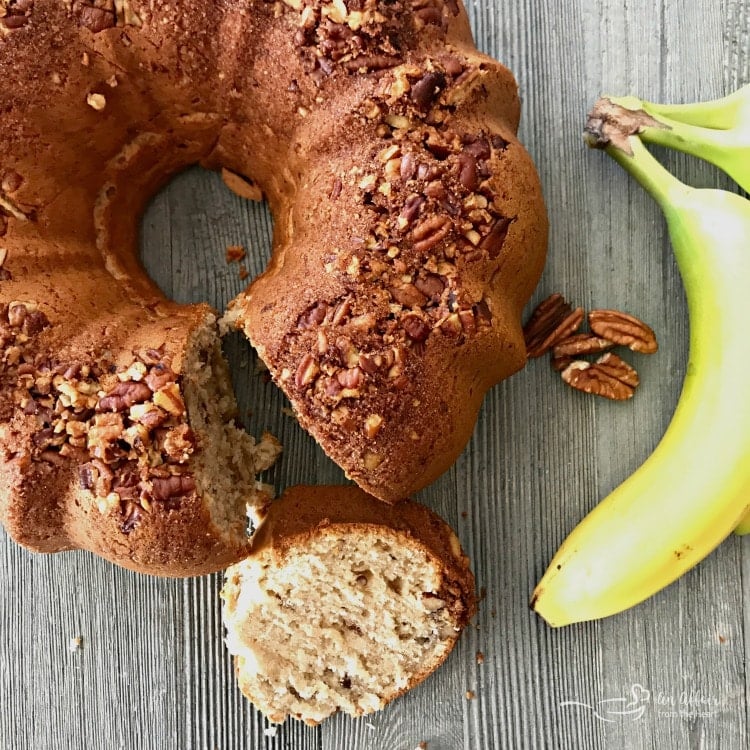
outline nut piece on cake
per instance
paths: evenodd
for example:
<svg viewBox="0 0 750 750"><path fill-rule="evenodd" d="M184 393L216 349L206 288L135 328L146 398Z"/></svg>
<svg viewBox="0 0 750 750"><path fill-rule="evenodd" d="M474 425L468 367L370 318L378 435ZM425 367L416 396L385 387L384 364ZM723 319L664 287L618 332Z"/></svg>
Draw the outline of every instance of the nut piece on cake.
<svg viewBox="0 0 750 750"><path fill-rule="evenodd" d="M390 507L353 487L294 487L275 503L254 538L250 557L228 569L222 593L228 648L234 656L240 690L274 723L291 716L313 726L340 710L355 716L372 713L424 680L445 660L476 609L474 578L456 536L447 524L428 508L408 500Z"/></svg>

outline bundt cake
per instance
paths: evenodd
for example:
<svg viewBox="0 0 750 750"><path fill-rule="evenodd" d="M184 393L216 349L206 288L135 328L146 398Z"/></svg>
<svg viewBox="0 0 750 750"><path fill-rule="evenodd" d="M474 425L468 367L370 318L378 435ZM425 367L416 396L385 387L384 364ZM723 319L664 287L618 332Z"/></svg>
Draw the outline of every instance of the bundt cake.
<svg viewBox="0 0 750 750"><path fill-rule="evenodd" d="M221 568L245 555L245 503L260 513L267 498L255 479L279 449L267 439L258 446L232 423L233 398L219 348L215 312L205 305L180 306L166 299L144 273L137 254L137 221L149 197L177 171L193 163L221 169L250 196L266 195L275 218L274 251L268 270L232 306L225 323L244 329L295 407L300 421L359 485L390 502L428 483L451 464L470 434L483 392L522 365L526 357L518 318L543 266L546 220L534 167L514 136L520 107L511 73L474 49L465 13L456 0L0 0L0 338L0 518L14 539L36 551L87 548L125 566L154 573L187 575Z"/></svg>
<svg viewBox="0 0 750 750"><path fill-rule="evenodd" d="M339 710L356 716L376 711L426 678L445 660L476 609L474 580L457 538L445 522L425 507L409 500L389 507L353 487L294 487L275 503L254 537L251 556L228 569L223 592L227 645L234 658L240 690L273 722L283 722L288 715L314 725Z"/></svg>

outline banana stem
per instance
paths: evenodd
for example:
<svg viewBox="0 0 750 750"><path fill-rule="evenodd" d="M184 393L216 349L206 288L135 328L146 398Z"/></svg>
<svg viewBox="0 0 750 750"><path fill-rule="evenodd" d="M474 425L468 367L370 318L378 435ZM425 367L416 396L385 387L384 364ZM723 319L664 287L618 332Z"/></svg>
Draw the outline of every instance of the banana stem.
<svg viewBox="0 0 750 750"><path fill-rule="evenodd" d="M602 98L595 105L589 116L585 130L585 136L590 147L603 149L640 183L657 202L663 210L667 210L675 201L676 194L688 192L693 189L679 181L646 149L638 135L646 129L659 130L651 127L652 118L640 110L635 111L610 98Z"/></svg>
<svg viewBox="0 0 750 750"><path fill-rule="evenodd" d="M725 97L704 102L685 104L661 104L650 102L641 102L642 108L653 115L666 117L678 122L713 129L728 130L738 126L743 109L750 104L750 85L746 85L737 91Z"/></svg>
<svg viewBox="0 0 750 750"><path fill-rule="evenodd" d="M666 113L674 107L657 105L642 101L634 97L613 98L609 100L615 107L621 107L626 110L630 119L640 116L641 124L637 132L643 141L678 150L714 164L724 171L746 191L750 191L750 129L741 126L739 104L745 105L745 95L742 90L738 105L722 111L721 106L728 108L726 101L736 95L723 100L695 105L673 105L690 111L685 115L695 119L696 124L686 123L679 120L682 110L677 111L677 117L670 117ZM715 128L705 123L715 124L719 122L727 124L728 128Z"/></svg>

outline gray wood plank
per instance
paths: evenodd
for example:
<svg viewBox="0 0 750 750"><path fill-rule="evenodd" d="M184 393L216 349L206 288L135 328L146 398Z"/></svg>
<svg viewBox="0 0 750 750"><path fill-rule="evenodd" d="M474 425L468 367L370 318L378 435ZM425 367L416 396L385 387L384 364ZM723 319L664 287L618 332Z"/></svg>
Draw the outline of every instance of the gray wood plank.
<svg viewBox="0 0 750 750"><path fill-rule="evenodd" d="M557 289L582 305L627 308L654 325L662 346L657 356L633 358L643 383L631 404L611 404L569 392L540 360L489 394L469 447L452 470L419 496L453 524L474 563L478 585L487 591L479 614L444 667L421 687L378 714L358 720L338 716L315 730L289 721L267 737L268 724L239 694L223 644L217 576L188 581L159 580L127 573L81 552L47 557L26 554L0 533L0 741L0 749L49 748L223 750L262 748L305 750L413 750L424 741L430 750L517 748L716 748L739 750L748 746L750 690L746 665L750 631L750 540L732 539L678 583L632 611L601 622L552 631L527 609L528 595L556 547L581 516L646 458L670 419L686 364L688 327L684 297L661 217L652 201L603 155L587 152L579 138L586 111L600 92L637 92L654 99L687 101L723 94L750 80L750 0L504 0L481 0L467 7L480 49L506 62L518 76L524 103L522 137L539 166L551 217L550 256L535 302ZM261 271L269 255L271 220L265 207L230 195L216 175L190 169L157 196L143 221L142 242L146 268L167 294L183 301L206 299L221 309L243 286L236 264L224 263L225 246L243 244L250 275ZM245 425L255 435L268 428L282 439L286 453L267 478L280 490L295 483L341 483L344 475L283 410L285 398L257 372L255 354L238 334L225 341ZM651 692L641 719L602 722L590 708L560 705L573 700L595 707L601 699L631 698L638 685ZM729 186L713 169L687 157L659 152L669 167L693 184ZM71 637L83 636L80 650L68 650Z"/></svg>

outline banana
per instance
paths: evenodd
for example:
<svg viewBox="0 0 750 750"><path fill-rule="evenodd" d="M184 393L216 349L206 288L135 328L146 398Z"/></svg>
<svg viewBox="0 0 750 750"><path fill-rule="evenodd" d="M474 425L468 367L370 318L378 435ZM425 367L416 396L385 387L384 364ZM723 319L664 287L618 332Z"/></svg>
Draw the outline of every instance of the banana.
<svg viewBox="0 0 750 750"><path fill-rule="evenodd" d="M746 191L750 193L750 85L746 85L732 94L721 99L685 105L664 105L641 100L635 97L610 98L612 103L634 113L646 113L650 118L644 119L639 134L642 141L665 146L696 156L717 166L725 172Z"/></svg>
<svg viewBox="0 0 750 750"><path fill-rule="evenodd" d="M611 100L600 100L592 113L587 128L590 144L604 149L642 184L663 209L686 293L690 318L689 362L677 408L663 438L644 464L588 514L564 541L533 593L530 606L553 627L605 617L633 606L662 589L698 563L726 538L750 510L750 352L746 343L750 310L750 201L726 191L690 188L671 175L649 152L637 136L647 115L613 105Z"/></svg>

